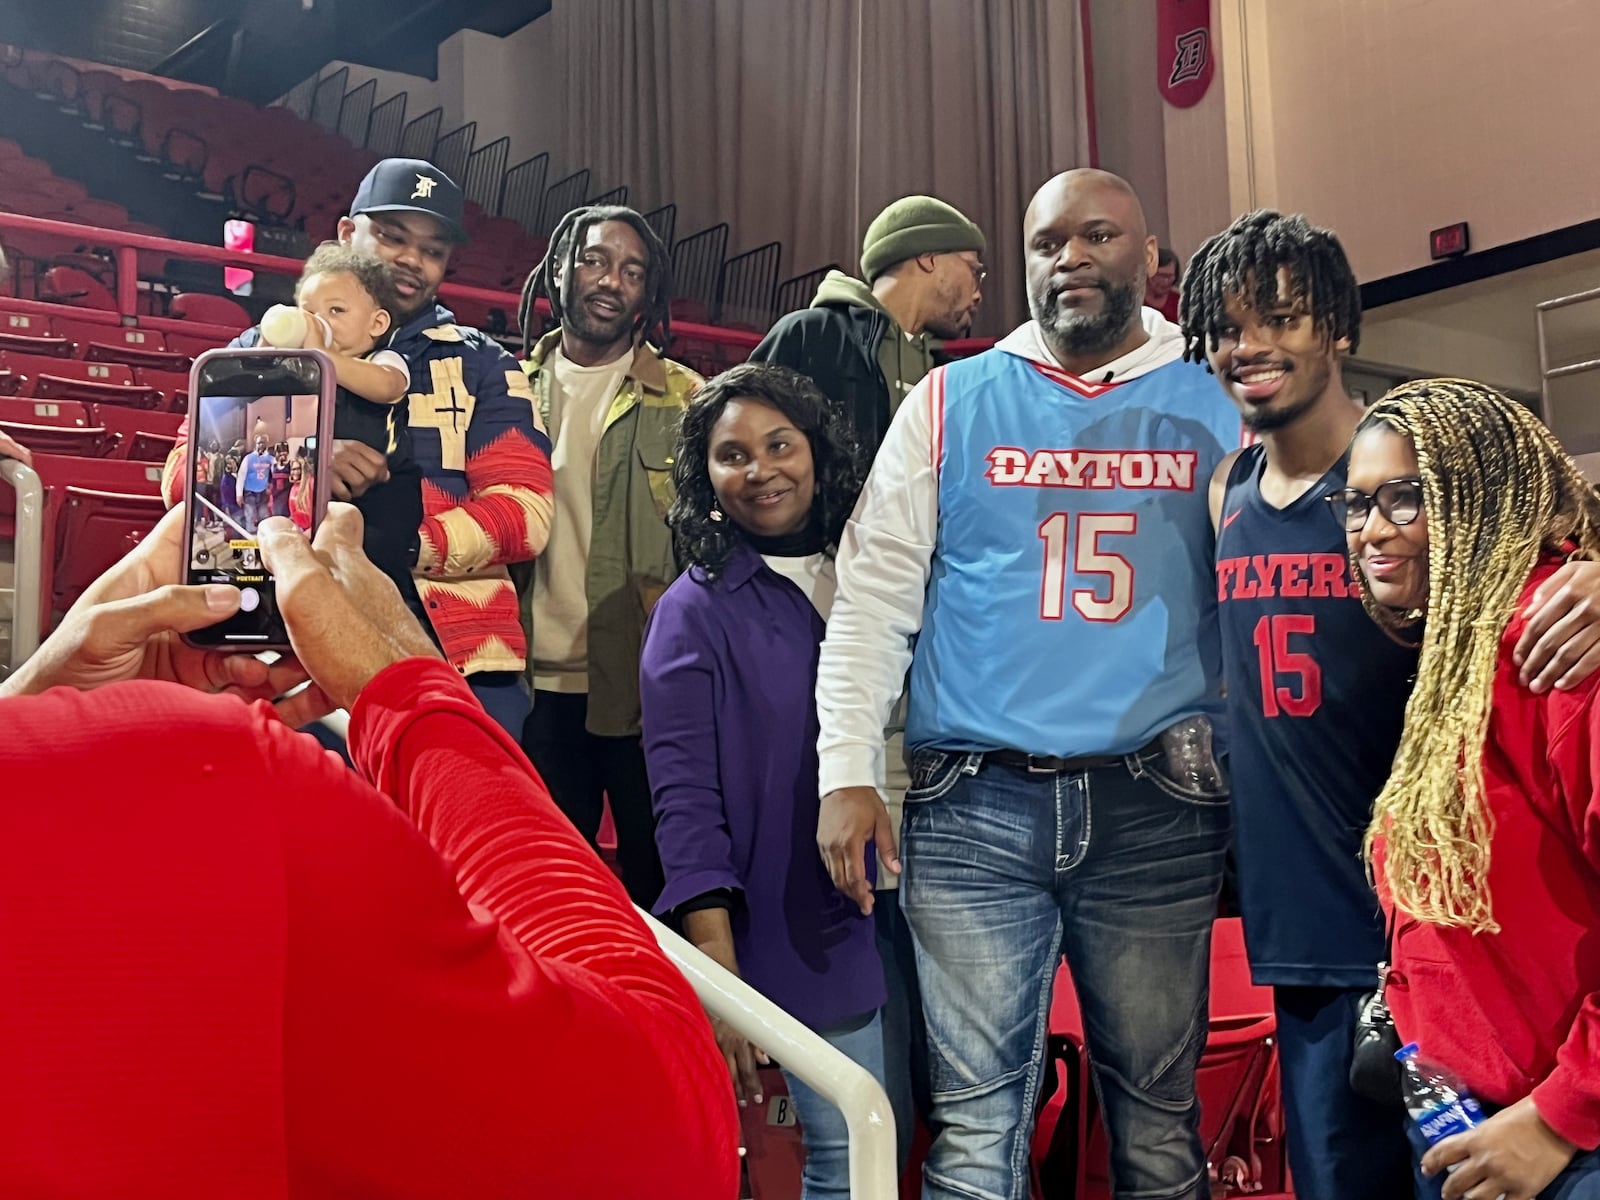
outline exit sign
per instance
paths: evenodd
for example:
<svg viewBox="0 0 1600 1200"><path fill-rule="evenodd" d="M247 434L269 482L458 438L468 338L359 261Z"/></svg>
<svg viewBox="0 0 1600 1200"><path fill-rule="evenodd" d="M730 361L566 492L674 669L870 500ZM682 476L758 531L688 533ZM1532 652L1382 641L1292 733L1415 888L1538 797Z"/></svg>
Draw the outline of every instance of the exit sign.
<svg viewBox="0 0 1600 1200"><path fill-rule="evenodd" d="M1436 260L1458 257L1467 253L1469 249L1468 223L1462 222L1431 231L1429 236L1431 259Z"/></svg>

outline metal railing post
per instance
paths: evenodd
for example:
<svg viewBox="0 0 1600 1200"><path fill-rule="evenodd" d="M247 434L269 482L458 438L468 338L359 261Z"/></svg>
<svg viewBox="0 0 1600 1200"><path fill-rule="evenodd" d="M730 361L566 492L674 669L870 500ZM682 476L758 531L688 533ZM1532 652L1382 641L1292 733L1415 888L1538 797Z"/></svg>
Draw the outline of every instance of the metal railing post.
<svg viewBox="0 0 1600 1200"><path fill-rule="evenodd" d="M16 492L12 618L9 670L15 670L38 648L41 625L41 592L42 584L44 491L39 475L21 461L0 457L0 475Z"/></svg>
<svg viewBox="0 0 1600 1200"><path fill-rule="evenodd" d="M894 1200L898 1195L896 1138L893 1118L885 1092L869 1072L641 909L642 915L663 950L690 982L705 1008L776 1059L786 1069L843 1112L847 1125L851 1200Z"/></svg>
<svg viewBox="0 0 1600 1200"><path fill-rule="evenodd" d="M1551 366L1545 315L1555 310L1585 303L1600 302L1600 289L1591 289L1582 292L1541 302L1535 306L1536 325L1541 381L1539 417L1559 439L1562 435L1553 418L1550 385L1552 381L1600 369L1600 357L1591 357L1580 362Z"/></svg>

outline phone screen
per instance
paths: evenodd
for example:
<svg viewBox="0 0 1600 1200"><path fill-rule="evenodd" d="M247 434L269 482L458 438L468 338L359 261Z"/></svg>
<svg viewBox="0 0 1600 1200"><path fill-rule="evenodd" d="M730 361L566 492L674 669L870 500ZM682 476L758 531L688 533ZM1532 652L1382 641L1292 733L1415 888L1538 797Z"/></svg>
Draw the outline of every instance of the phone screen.
<svg viewBox="0 0 1600 1200"><path fill-rule="evenodd" d="M332 405L332 371L324 369L325 356L310 352L223 351L203 356L195 365L191 381L188 468L187 581L191 584L227 584L241 589L240 610L229 620L187 636L193 644L244 649L286 648L288 640L278 608L275 581L263 562L257 537L258 525L269 516L287 517L310 535L325 511L328 486L326 454Z"/></svg>

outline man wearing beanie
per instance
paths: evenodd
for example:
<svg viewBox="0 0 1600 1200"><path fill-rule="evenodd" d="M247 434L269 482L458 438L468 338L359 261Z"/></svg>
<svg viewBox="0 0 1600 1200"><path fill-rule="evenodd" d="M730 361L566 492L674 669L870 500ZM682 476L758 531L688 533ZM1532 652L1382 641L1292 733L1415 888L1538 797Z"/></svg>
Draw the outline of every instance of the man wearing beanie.
<svg viewBox="0 0 1600 1200"><path fill-rule="evenodd" d="M981 299L985 238L978 226L952 206L930 196L907 196L892 203L871 222L864 237L861 262L865 283L841 271L828 272L810 308L783 316L751 355L751 361L781 363L809 376L850 418L865 456L870 462L902 398L936 365L931 340L965 337Z"/></svg>
<svg viewBox="0 0 1600 1200"><path fill-rule="evenodd" d="M870 223L864 239L861 264L866 283L837 270L826 275L810 308L783 316L751 355L751 361L777 362L805 373L848 415L867 462L875 455L893 415L908 392L936 365L932 340L966 336L981 298L985 237L977 225L953 207L931 196L909 196L893 202ZM906 1162L915 1115L928 1112L927 1056L913 945L897 902L897 876L880 868L875 919L889 996L883 1019L886 1083L895 1116L901 1164ZM903 755L904 702L902 698L886 726L885 798L897 826L908 779Z"/></svg>

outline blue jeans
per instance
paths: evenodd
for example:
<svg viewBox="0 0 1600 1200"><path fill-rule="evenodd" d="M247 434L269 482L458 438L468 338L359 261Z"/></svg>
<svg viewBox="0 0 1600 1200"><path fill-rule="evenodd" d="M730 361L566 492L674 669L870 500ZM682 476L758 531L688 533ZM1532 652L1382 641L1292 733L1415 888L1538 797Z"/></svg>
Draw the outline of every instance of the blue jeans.
<svg viewBox="0 0 1600 1200"><path fill-rule="evenodd" d="M1297 1200L1409 1200L1412 1194L1412 1172L1405 1131L1407 1117L1398 1105L1384 1106L1359 1096L1348 1085L1356 1021L1364 991L1338 988L1275 986L1274 997L1289 1157Z"/></svg>
<svg viewBox="0 0 1600 1200"><path fill-rule="evenodd" d="M243 497L243 522L246 528L251 534L255 533L261 521L271 515L270 497L268 492L254 492L246 490Z"/></svg>
<svg viewBox="0 0 1600 1200"><path fill-rule="evenodd" d="M876 944L884 969L887 998L883 1013L883 1034L885 1085L896 1125L898 1163L903 1172L908 1160L917 1116L927 1119L929 1110L926 1030L916 972L915 950L910 931L900 907L898 889L880 889L875 892L874 916Z"/></svg>
<svg viewBox="0 0 1600 1200"><path fill-rule="evenodd" d="M934 1143L924 1168L924 1200L1029 1200L1029 1155L1054 976L1063 952L1075 981L1110 1144L1114 1196L1183 1200L1208 1194L1207 1167L1198 1134L1195 1071L1207 1033L1209 948L1230 828L1227 799L1191 796L1120 766L1071 774L1036 774L984 762L982 754L925 750L915 752L903 824L901 902L915 940L929 1043Z"/></svg>
<svg viewBox="0 0 1600 1200"><path fill-rule="evenodd" d="M848 1131L843 1112L785 1069L783 1073L799 1122L806 1153L801 1200L849 1200ZM826 1042L869 1071L881 1086L884 1082L883 1031L880 1013L876 1013L836 1027L816 1031Z"/></svg>
<svg viewBox="0 0 1600 1200"><path fill-rule="evenodd" d="M1538 1194L1537 1200L1600 1200L1600 1151L1580 1151L1560 1174ZM1407 1120L1407 1133L1412 1149L1416 1200L1441 1200L1443 1184L1448 1175L1442 1172L1430 1179L1421 1175L1420 1160L1429 1147L1414 1123ZM1485 1112L1498 1111L1489 1105L1483 1105Z"/></svg>

